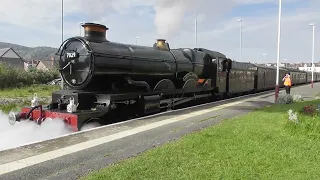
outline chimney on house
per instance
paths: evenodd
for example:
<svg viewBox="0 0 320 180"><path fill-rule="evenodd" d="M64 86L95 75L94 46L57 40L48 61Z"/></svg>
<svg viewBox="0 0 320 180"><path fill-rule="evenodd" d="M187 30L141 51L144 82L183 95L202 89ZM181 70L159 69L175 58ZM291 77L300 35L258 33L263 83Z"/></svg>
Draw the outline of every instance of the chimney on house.
<svg viewBox="0 0 320 180"><path fill-rule="evenodd" d="M51 57L52 67L54 64L54 57Z"/></svg>

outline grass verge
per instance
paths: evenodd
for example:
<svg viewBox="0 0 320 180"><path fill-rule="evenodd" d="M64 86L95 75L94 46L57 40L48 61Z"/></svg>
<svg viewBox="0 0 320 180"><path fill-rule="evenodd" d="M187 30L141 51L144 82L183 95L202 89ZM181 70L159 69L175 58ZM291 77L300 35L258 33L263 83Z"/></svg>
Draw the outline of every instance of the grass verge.
<svg viewBox="0 0 320 180"><path fill-rule="evenodd" d="M298 113L298 124L288 120L288 109L298 111L303 107L310 104L320 104L320 100L302 102L286 105L275 105L257 110L242 117L229 119L216 126L211 127L199 132L187 135L175 142L168 143L160 147L148 151L136 157L120 162L119 164L113 165L82 178L83 180L116 179L199 179L317 179L320 175L320 168L318 165L320 161L320 157L318 156L320 144L320 120L318 116L309 116Z"/></svg>
<svg viewBox="0 0 320 180"><path fill-rule="evenodd" d="M55 85L31 85L31 86L20 88L12 88L0 90L0 98L8 98L27 97L32 97L34 93L37 93L39 98L40 97L51 96L51 93L55 91L60 90L60 87Z"/></svg>
<svg viewBox="0 0 320 180"><path fill-rule="evenodd" d="M30 98L32 98L34 93L37 93L39 99L40 98L46 98L49 100L51 96L52 92L57 91L61 88L59 86L45 85L32 85L28 87L18 88L13 88L0 90L0 110L5 113L7 113L11 111L11 110L16 111L23 106L31 105L30 104ZM5 103L3 102L5 97L9 102ZM42 102L45 103L49 103L47 102ZM12 100L12 102L9 101ZM17 100L19 101L14 101Z"/></svg>

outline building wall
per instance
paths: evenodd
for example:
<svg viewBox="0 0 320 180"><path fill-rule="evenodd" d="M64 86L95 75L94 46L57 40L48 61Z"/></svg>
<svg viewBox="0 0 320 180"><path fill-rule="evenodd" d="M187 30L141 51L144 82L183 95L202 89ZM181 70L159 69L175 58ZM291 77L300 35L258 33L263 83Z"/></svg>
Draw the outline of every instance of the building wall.
<svg viewBox="0 0 320 180"><path fill-rule="evenodd" d="M24 69L24 61L22 59L18 58L14 58L0 57L0 62L3 63L4 63L13 67L20 68Z"/></svg>
<svg viewBox="0 0 320 180"><path fill-rule="evenodd" d="M299 67L299 70L308 71L312 71L312 68L310 67ZM314 67L314 72L320 72L320 67Z"/></svg>
<svg viewBox="0 0 320 180"><path fill-rule="evenodd" d="M43 70L45 71L49 70L41 61L37 64L36 68L39 70Z"/></svg>

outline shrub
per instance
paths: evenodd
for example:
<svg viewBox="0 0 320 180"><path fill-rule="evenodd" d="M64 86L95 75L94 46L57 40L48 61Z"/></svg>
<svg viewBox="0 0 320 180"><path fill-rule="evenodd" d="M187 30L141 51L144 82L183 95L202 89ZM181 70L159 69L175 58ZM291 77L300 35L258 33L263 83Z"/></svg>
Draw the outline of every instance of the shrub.
<svg viewBox="0 0 320 180"><path fill-rule="evenodd" d="M285 125L285 129L289 131L293 135L305 135L309 138L315 138L320 139L320 115L319 111L320 107L319 101L313 101L315 102L309 101L311 102L297 103L294 107L293 105L289 111L287 111L287 116L288 120L286 124Z"/></svg>
<svg viewBox="0 0 320 180"><path fill-rule="evenodd" d="M297 112L292 111L294 110L289 109L288 111L289 121L291 121L297 124L298 122L299 124Z"/></svg>
<svg viewBox="0 0 320 180"><path fill-rule="evenodd" d="M56 70L45 71L34 69L27 71L13 67L9 65L0 63L0 89L9 88L21 87L25 86L29 86L33 84L43 84L53 80L57 78L59 78L59 72Z"/></svg>
<svg viewBox="0 0 320 180"><path fill-rule="evenodd" d="M306 115L310 115L313 116L318 114L317 107L316 109L315 105L307 105L309 106L305 106L299 111L302 113Z"/></svg>
<svg viewBox="0 0 320 180"><path fill-rule="evenodd" d="M291 97L293 97L293 101L296 102L303 101L304 100L301 95L297 94L295 94Z"/></svg>
<svg viewBox="0 0 320 180"><path fill-rule="evenodd" d="M285 94L281 93L278 98L277 102L275 103L282 104L289 104L293 103L293 99L292 95L288 94Z"/></svg>

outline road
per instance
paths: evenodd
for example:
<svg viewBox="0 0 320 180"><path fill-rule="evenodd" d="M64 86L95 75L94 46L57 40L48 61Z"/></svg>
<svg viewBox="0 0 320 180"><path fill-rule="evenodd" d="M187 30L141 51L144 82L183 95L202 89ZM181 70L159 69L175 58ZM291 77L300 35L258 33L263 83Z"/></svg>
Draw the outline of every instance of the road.
<svg viewBox="0 0 320 180"><path fill-rule="evenodd" d="M0 152L0 179L11 180L15 180L19 179L23 180L52 179L77 179L82 176L93 170L97 170L111 164L136 155L147 150L163 144L167 142L172 141L192 132L200 130L208 126L216 124L220 122L224 119L243 115L253 110L274 103L274 93L265 93L258 96L237 98L232 100L226 100L196 107L161 114L150 117L137 119L111 125L73 134L72 136L66 136L55 139L10 150ZM313 89L308 85L293 88L290 94L299 94L306 98L312 98L312 95L320 92L320 83L315 83Z"/></svg>

